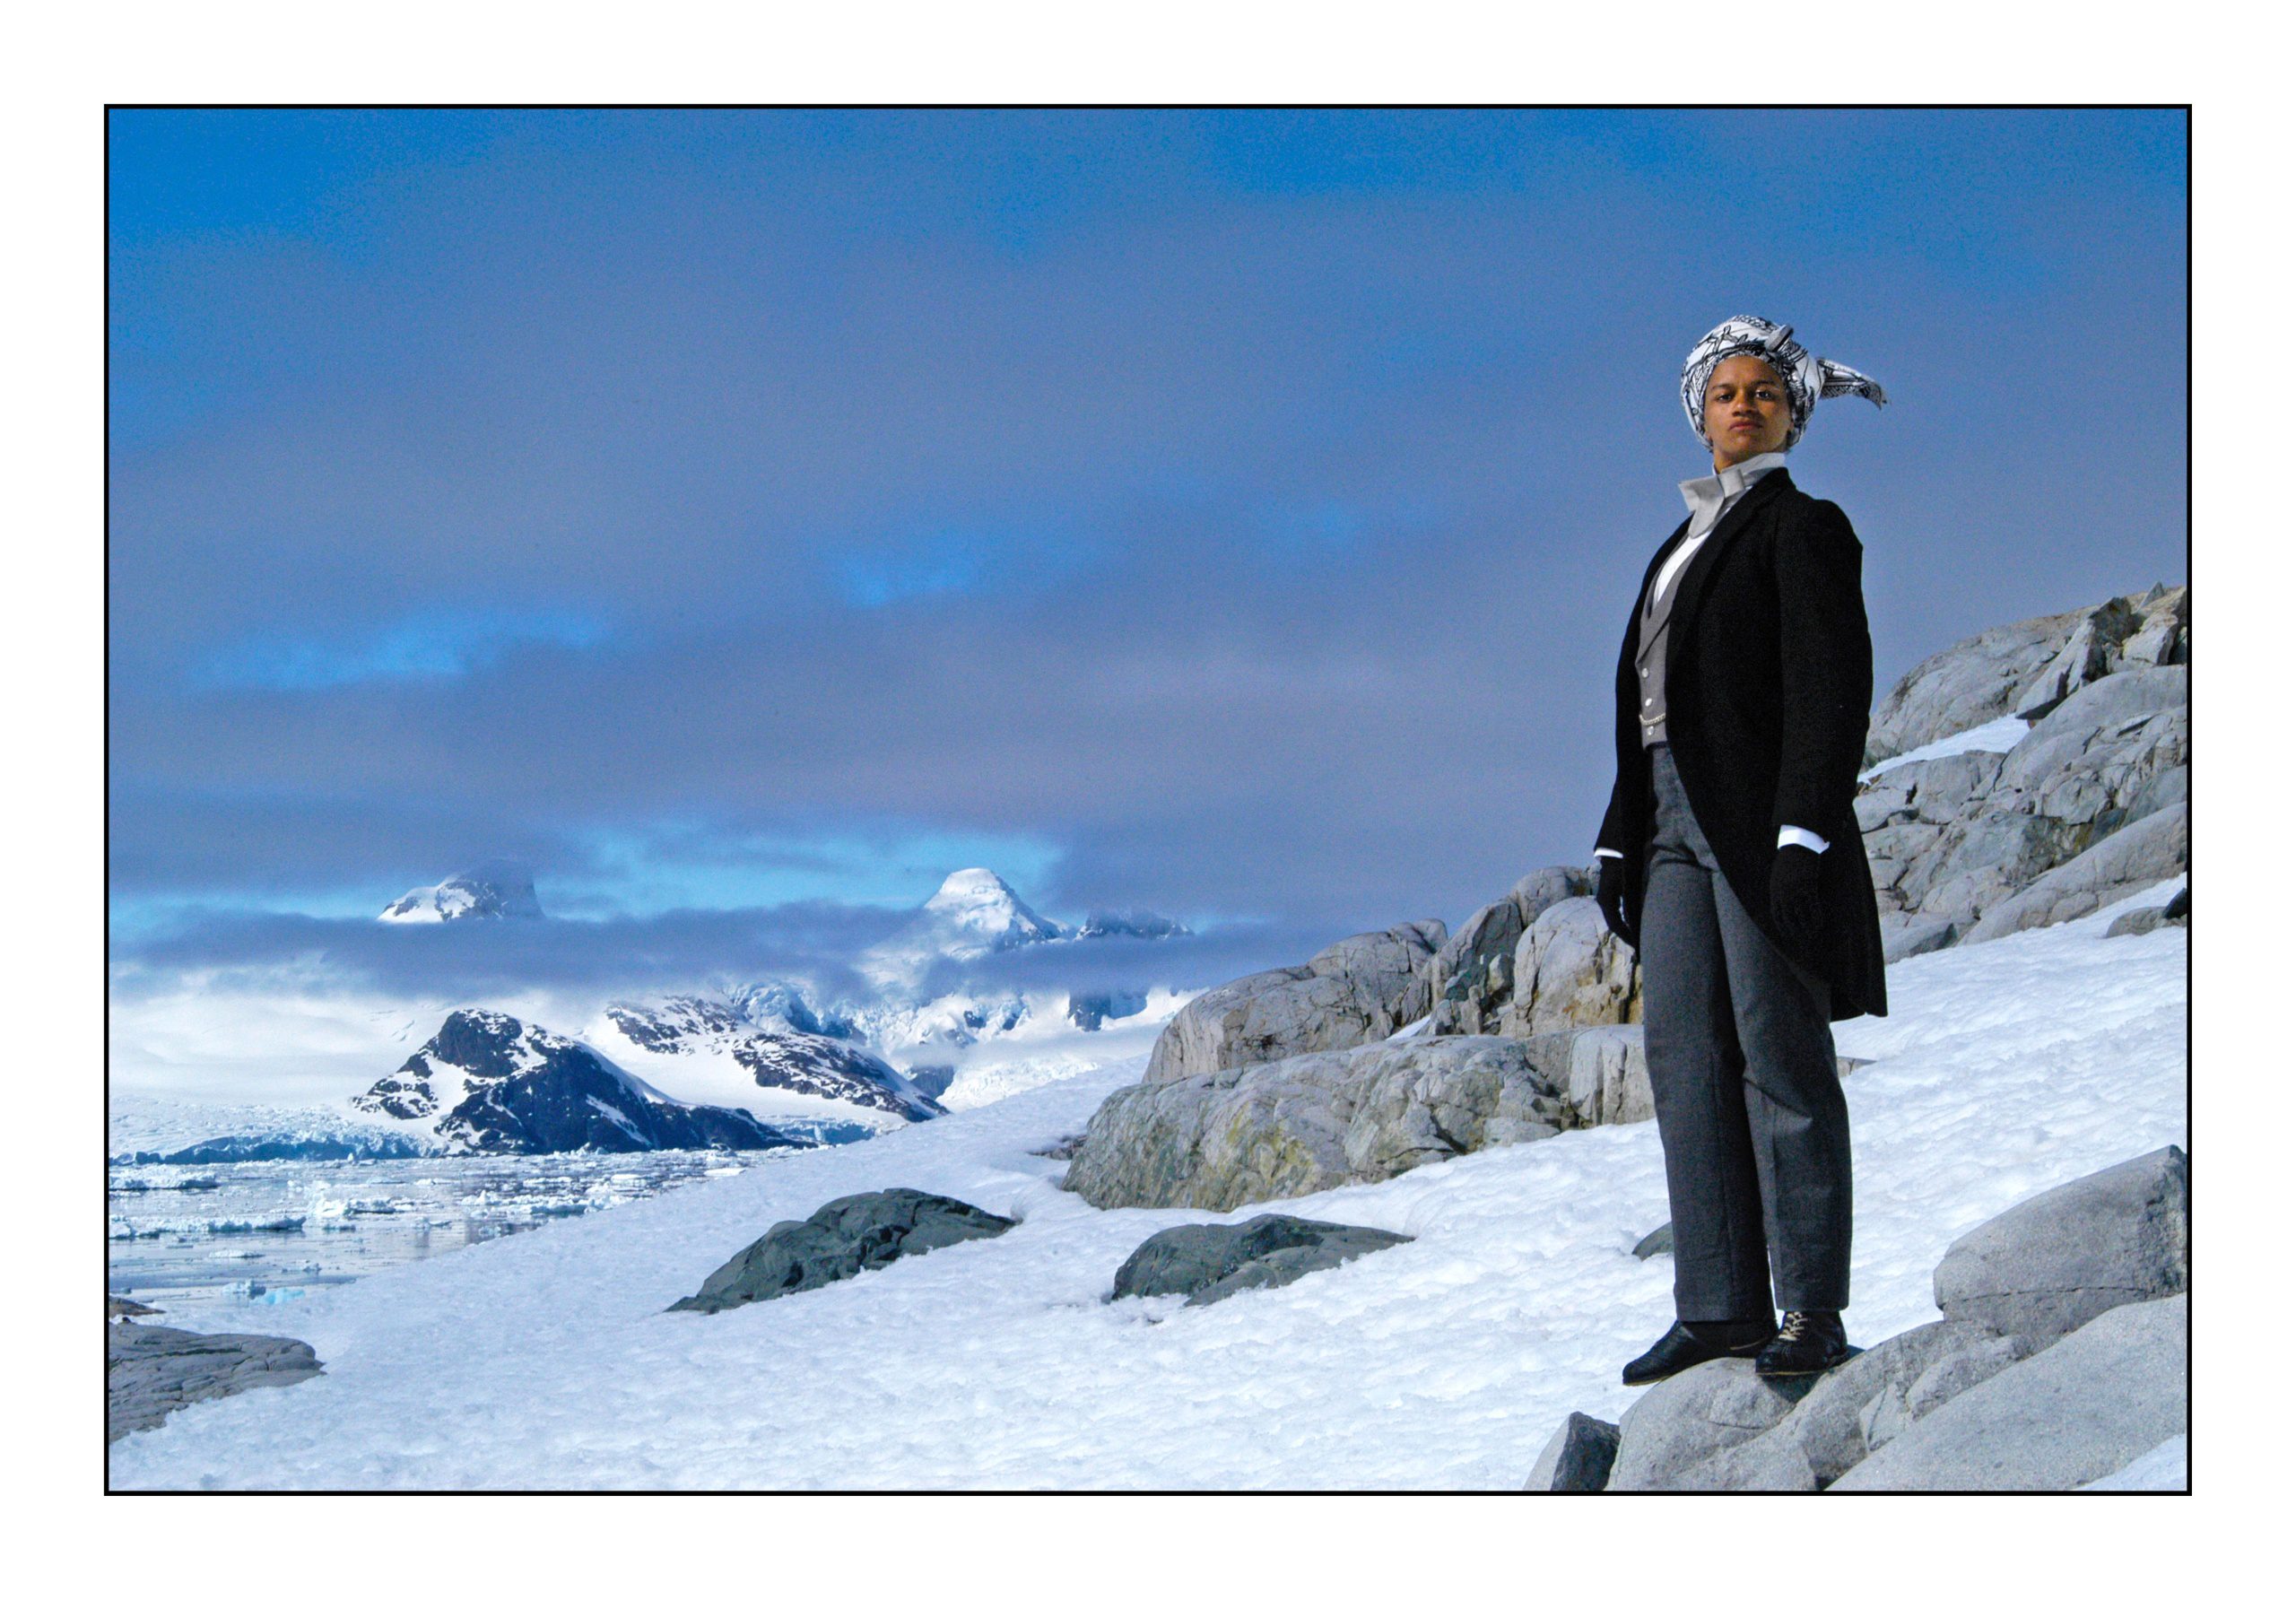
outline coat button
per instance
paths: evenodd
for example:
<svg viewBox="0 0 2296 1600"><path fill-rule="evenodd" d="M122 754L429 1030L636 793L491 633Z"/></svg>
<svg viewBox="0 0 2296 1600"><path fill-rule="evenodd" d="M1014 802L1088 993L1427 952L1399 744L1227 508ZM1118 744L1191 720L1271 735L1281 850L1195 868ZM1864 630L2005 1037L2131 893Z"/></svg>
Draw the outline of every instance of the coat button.
<svg viewBox="0 0 2296 1600"><path fill-rule="evenodd" d="M1644 706L1648 709L1653 703L1651 699L1646 698L1643 702Z"/></svg>
<svg viewBox="0 0 2296 1600"><path fill-rule="evenodd" d="M1643 679L1647 680L1649 674L1648 667L1640 670L1640 675Z"/></svg>

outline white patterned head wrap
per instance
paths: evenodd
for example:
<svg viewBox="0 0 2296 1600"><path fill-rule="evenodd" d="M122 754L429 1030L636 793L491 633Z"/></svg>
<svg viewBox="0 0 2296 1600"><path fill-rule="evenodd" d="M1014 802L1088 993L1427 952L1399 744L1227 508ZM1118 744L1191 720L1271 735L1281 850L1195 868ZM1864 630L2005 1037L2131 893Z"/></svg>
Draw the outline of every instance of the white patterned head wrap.
<svg viewBox="0 0 2296 1600"><path fill-rule="evenodd" d="M1752 316L1734 316L1701 337L1683 364L1682 380L1682 404L1695 432L1711 447L1702 416L1707 387L1715 367L1732 355L1752 354L1770 364L1786 383L1792 422L1782 448L1790 450L1802 436L1818 399L1853 394L1864 396L1878 406L1886 404L1887 396L1879 383L1849 367L1818 357L1792 339L1792 327Z"/></svg>

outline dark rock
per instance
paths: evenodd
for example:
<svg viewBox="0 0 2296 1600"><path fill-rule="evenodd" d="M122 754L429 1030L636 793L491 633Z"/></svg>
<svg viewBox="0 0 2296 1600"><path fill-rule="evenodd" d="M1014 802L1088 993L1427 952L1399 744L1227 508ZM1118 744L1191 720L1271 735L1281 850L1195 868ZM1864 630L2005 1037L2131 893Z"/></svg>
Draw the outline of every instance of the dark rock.
<svg viewBox="0 0 2296 1600"><path fill-rule="evenodd" d="M122 1297L107 1294L106 1316L108 1320L134 1317L158 1314L158 1309Z"/></svg>
<svg viewBox="0 0 2296 1600"><path fill-rule="evenodd" d="M1674 1239L1671 1221L1650 1232L1636 1244L1632 1253L1639 1259L1648 1260L1660 1255L1672 1255L1674 1248Z"/></svg>
<svg viewBox="0 0 2296 1600"><path fill-rule="evenodd" d="M1409 1241L1409 1237L1380 1230L1270 1214L1239 1224L1191 1224L1163 1230L1144 1241L1117 1272L1113 1298L1183 1293L1189 1307L1208 1304L1249 1288L1286 1284L1310 1272L1335 1267L1359 1256Z"/></svg>
<svg viewBox="0 0 2296 1600"><path fill-rule="evenodd" d="M1615 1459L1621 1430L1618 1425L1574 1411L1558 1430L1541 1454L1523 1488L1527 1491L1566 1492L1595 1492L1605 1488Z"/></svg>
<svg viewBox="0 0 2296 1600"><path fill-rule="evenodd" d="M123 1320L107 1324L107 1439L115 1441L130 1432L160 1426L169 1413L201 1401L222 1397L253 1387L291 1386L323 1370L310 1346L298 1340L256 1335L202 1335L159 1326L147 1326Z"/></svg>
<svg viewBox="0 0 2296 1600"><path fill-rule="evenodd" d="M997 1237L1018 1223L959 1200L905 1187L848 1196L826 1204L804 1221L782 1221L709 1276L696 1294L677 1300L669 1309L710 1312L824 1286L883 1266L896 1259L974 1239Z"/></svg>

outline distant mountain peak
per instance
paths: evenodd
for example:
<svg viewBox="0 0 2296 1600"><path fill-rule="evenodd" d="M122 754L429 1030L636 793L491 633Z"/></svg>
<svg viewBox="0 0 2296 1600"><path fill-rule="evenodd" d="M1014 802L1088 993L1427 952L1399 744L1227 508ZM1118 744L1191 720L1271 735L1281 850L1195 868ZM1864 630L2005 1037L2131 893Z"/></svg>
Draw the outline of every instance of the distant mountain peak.
<svg viewBox="0 0 2296 1600"><path fill-rule="evenodd" d="M530 869L515 861L493 861L452 876L435 886L414 889L386 907L378 920L397 923L436 922L465 919L539 918L543 917Z"/></svg>
<svg viewBox="0 0 2296 1600"><path fill-rule="evenodd" d="M991 869L973 866L951 873L922 909L926 917L950 927L987 935L996 949L1065 936L1067 931L1061 924L1040 916L1024 903L1008 883Z"/></svg>

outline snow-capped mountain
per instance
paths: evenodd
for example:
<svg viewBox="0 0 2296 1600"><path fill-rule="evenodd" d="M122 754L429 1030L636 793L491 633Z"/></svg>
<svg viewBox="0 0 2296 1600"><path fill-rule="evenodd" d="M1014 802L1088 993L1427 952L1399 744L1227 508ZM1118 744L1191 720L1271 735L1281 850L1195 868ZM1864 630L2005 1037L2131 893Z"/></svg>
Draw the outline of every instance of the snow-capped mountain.
<svg viewBox="0 0 2296 1600"><path fill-rule="evenodd" d="M825 1022L800 994L785 985L750 986L726 998L673 995L645 1004L613 1004L585 1037L618 1052L645 1051L648 1073L681 1097L773 1117L840 1115L875 1125L923 1120L942 1114L943 1108L880 1057L852 1039L853 1027L842 1017Z"/></svg>
<svg viewBox="0 0 2296 1600"><path fill-rule="evenodd" d="M684 1104L618 1066L588 1046L498 1012L463 1010L449 1014L434 1037L397 1069L351 1101L355 1109L390 1118L410 1132L453 1153L528 1154L581 1150L621 1152L680 1148L753 1150L804 1143L764 1125L746 1110Z"/></svg>
<svg viewBox="0 0 2296 1600"><path fill-rule="evenodd" d="M975 867L952 872L900 933L865 952L859 964L865 976L885 989L913 993L929 968L938 960L968 961L997 952L1070 936L1066 927L1033 911L993 870Z"/></svg>
<svg viewBox="0 0 2296 1600"><path fill-rule="evenodd" d="M540 918L543 915L530 871L520 864L500 860L457 874L434 886L414 889L386 907L378 920L395 923L438 922L470 918Z"/></svg>

